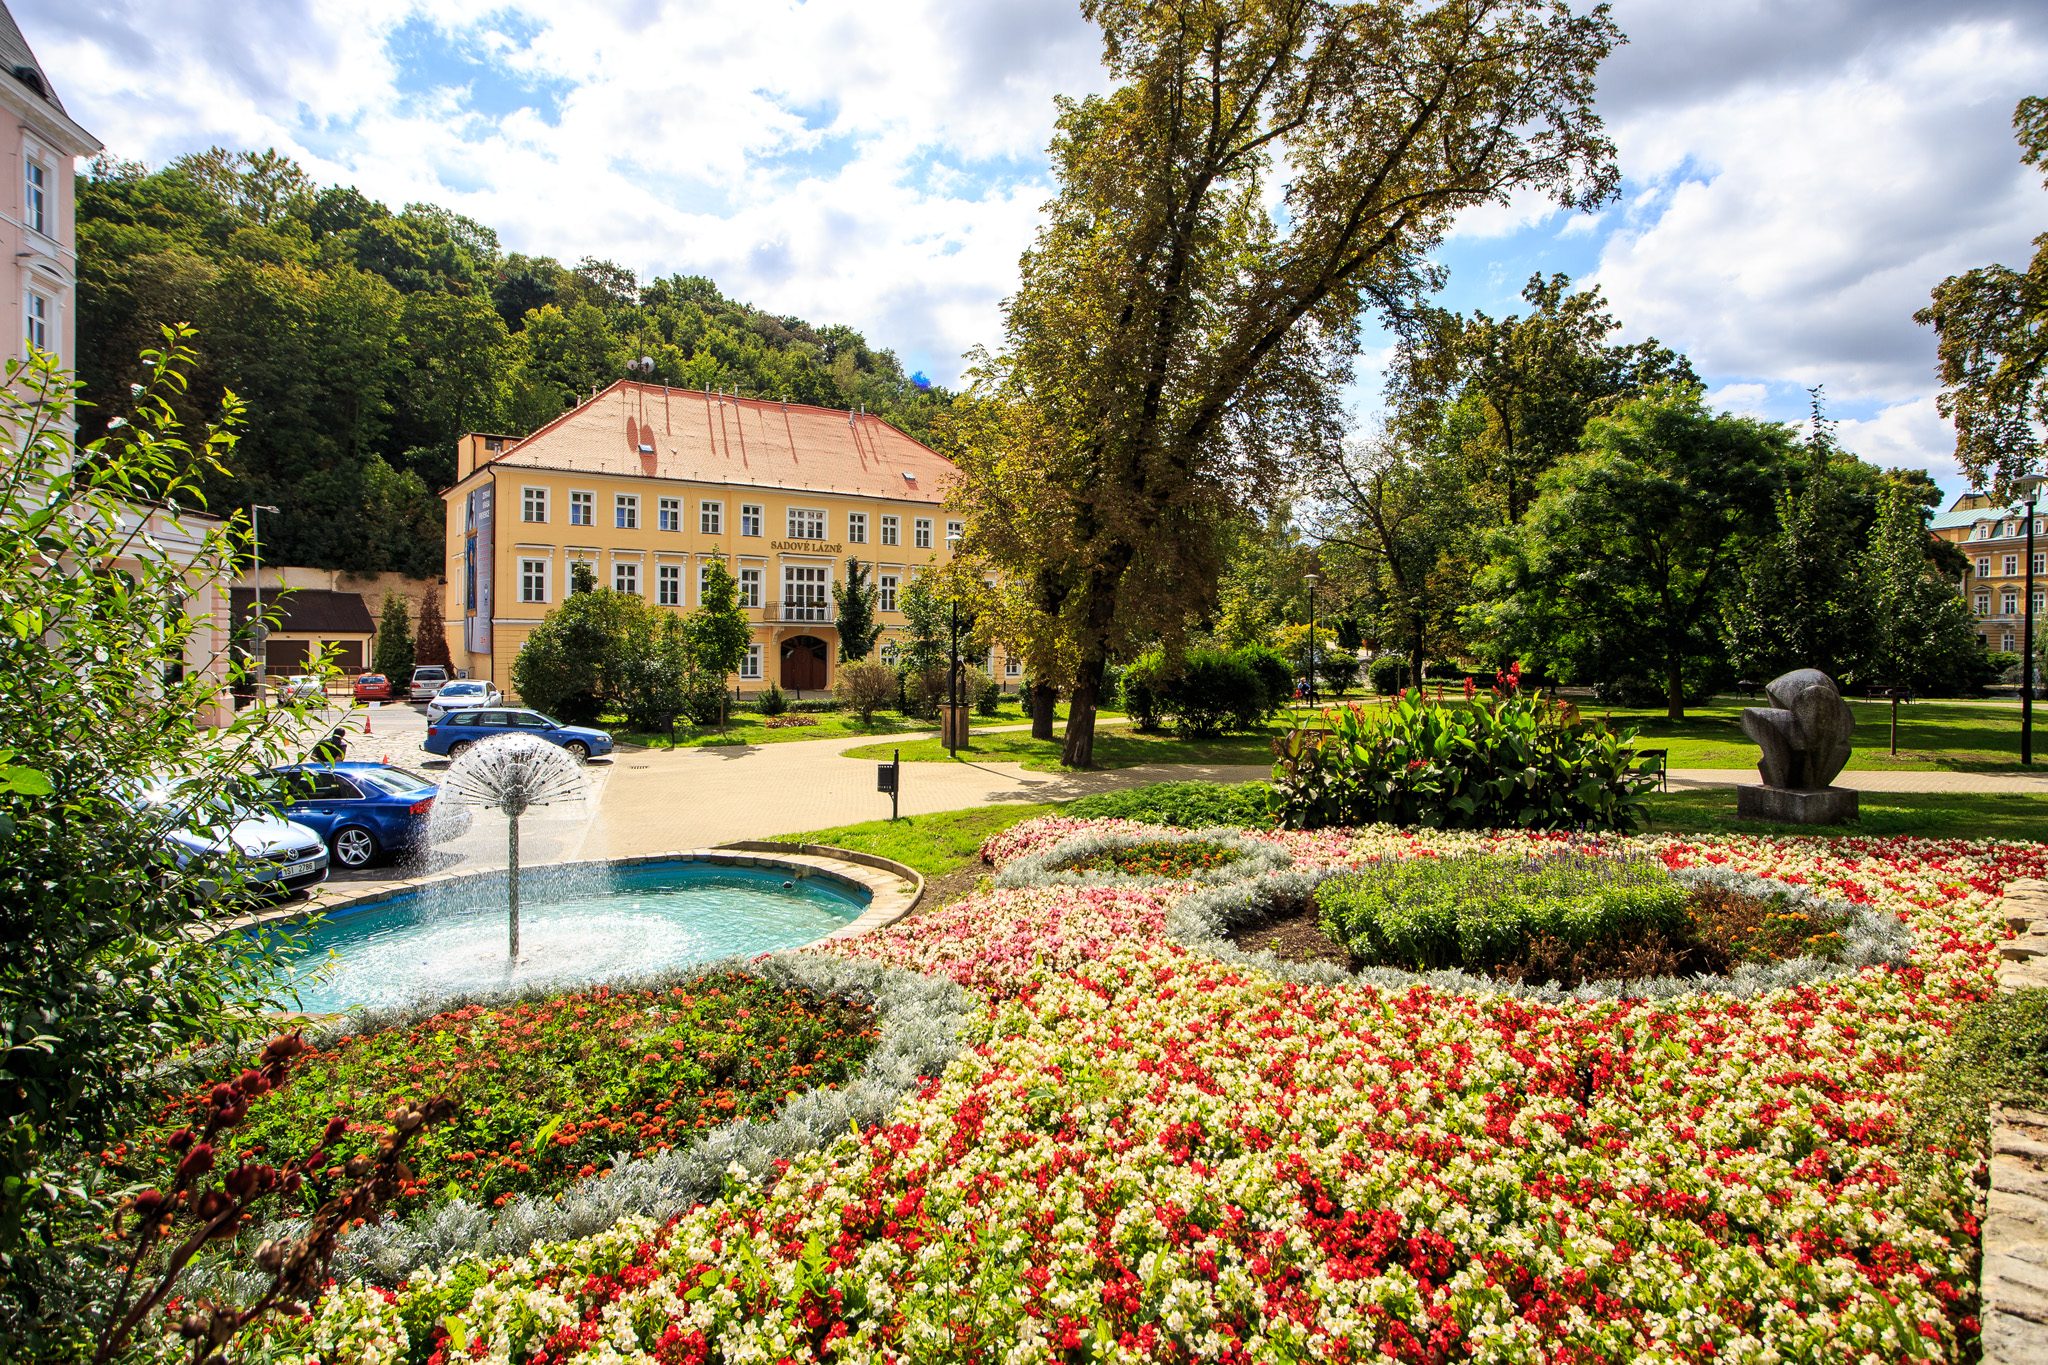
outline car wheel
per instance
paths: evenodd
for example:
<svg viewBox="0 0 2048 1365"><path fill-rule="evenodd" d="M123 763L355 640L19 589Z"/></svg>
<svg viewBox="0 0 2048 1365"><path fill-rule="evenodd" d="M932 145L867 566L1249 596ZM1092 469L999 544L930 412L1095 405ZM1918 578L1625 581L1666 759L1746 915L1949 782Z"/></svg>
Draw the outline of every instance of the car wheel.
<svg viewBox="0 0 2048 1365"><path fill-rule="evenodd" d="M590 754L590 748L585 742L572 740L564 744L564 749L580 762L588 760Z"/></svg>
<svg viewBox="0 0 2048 1365"><path fill-rule="evenodd" d="M375 835L367 829L349 825L336 832L332 838L331 849L334 861L344 867L354 869L369 865L378 856L379 850Z"/></svg>
<svg viewBox="0 0 2048 1365"><path fill-rule="evenodd" d="M469 750L473 745L473 741L464 740L451 743L447 756L452 759L458 757Z"/></svg>

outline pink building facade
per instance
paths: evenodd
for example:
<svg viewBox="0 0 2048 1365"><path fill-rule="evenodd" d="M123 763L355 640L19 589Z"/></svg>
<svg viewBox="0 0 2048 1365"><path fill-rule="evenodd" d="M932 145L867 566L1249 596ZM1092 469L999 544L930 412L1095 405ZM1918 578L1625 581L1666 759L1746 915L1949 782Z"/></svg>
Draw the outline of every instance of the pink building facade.
<svg viewBox="0 0 2048 1365"><path fill-rule="evenodd" d="M0 3L0 242L7 264L0 268L0 301L10 322L0 334L0 361L22 360L31 344L55 354L63 368L76 369L76 302L75 177L79 161L95 156L102 144L69 116L11 14Z"/></svg>

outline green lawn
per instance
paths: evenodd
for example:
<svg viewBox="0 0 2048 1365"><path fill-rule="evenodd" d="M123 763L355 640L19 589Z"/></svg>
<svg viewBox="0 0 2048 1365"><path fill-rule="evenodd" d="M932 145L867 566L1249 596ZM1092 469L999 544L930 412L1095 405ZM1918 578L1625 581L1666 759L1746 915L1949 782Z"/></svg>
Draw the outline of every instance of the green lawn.
<svg viewBox="0 0 2048 1365"><path fill-rule="evenodd" d="M993 805L889 820L879 820L802 833L775 836L777 842L821 844L883 856L913 868L930 878L959 870L974 860L983 841L1017 823L1059 810L1053 803Z"/></svg>
<svg viewBox="0 0 2048 1365"><path fill-rule="evenodd" d="M2016 704L1920 700L1899 707L1899 754L1889 754L1889 702L1850 700L1857 721L1849 769L1996 771L2018 767L2019 710ZM1739 717L1743 708L1763 703L1744 698L1716 697L1712 703L1689 709L1684 721L1666 720L1661 710L1583 705L1585 715L1637 728L1640 746L1669 748L1671 768L1751 768L1757 762L1758 747L1741 731ZM2048 733L2048 706L2039 718Z"/></svg>
<svg viewBox="0 0 2048 1365"><path fill-rule="evenodd" d="M1098 768L1121 768L1156 763L1271 765L1272 760L1271 737L1292 727L1290 721L1278 717L1258 732L1182 740L1170 734L1140 734L1123 725L1097 729L1094 760ZM959 762L1013 761L1032 771L1060 771L1061 740L1035 740L1025 731L974 736L971 746L958 751ZM935 739L901 746L904 762L941 762L955 759L940 741ZM876 744L846 751L849 757L887 760L897 746Z"/></svg>
<svg viewBox="0 0 2048 1365"><path fill-rule="evenodd" d="M726 730L680 724L673 740L665 735L630 730L619 717L609 717L601 724L620 742L648 748L675 748L726 745L752 745L796 741L857 738L935 732L937 722L886 711L878 712L867 727L861 726L855 713L838 711L804 715L815 724L768 727L767 718L748 708L734 713ZM994 716L974 716L973 729L1029 724L1014 698L1007 698ZM1064 706L1057 714L1064 719Z"/></svg>

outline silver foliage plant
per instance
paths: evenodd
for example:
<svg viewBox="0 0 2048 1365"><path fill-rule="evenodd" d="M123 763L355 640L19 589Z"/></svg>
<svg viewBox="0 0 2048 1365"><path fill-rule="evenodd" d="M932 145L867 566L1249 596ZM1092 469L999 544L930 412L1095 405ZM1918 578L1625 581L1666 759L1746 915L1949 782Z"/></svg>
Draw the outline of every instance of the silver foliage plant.
<svg viewBox="0 0 2048 1365"><path fill-rule="evenodd" d="M1162 827L1154 831L1084 831L1065 838L1051 847L1009 862L992 880L997 888L1044 888L1098 886L1138 887L1185 884L1228 885L1286 870L1293 865L1293 858L1280 846L1227 827L1185 831ZM1180 879L1114 872L1077 870L1074 865L1108 853L1137 846L1160 844L1212 844L1239 855L1228 863Z"/></svg>
<svg viewBox="0 0 2048 1365"><path fill-rule="evenodd" d="M1681 884L1761 896L1780 895L1804 911L1844 915L1843 950L1838 958L1803 956L1766 964L1746 964L1725 975L1666 976L1588 982L1570 991L1553 984L1529 985L1453 968L1420 973L1375 966L1353 973L1333 963L1291 963L1268 951L1246 952L1230 940L1230 934L1258 925L1279 912L1312 902L1317 885L1354 869L1295 871L1213 887L1182 898L1167 911L1165 929L1172 940L1228 962L1292 980L1321 985L1369 985L1393 991L1421 985L1452 993L1501 995L1547 1003L1632 999L1669 1000L1703 994L1744 998L1847 976L1867 967L1904 964L1912 941L1904 924L1891 915L1818 894L1811 889L1716 867L1673 870Z"/></svg>
<svg viewBox="0 0 2048 1365"><path fill-rule="evenodd" d="M957 1051L970 1008L969 994L953 982L861 961L812 955L778 954L751 959L730 959L601 984L618 991L665 990L711 975L741 973L780 987L851 999L876 1011L880 1039L864 1064L842 1087L804 1091L766 1118L734 1120L708 1131L693 1142L645 1159L622 1154L608 1174L580 1181L554 1196L522 1195L495 1209L458 1197L403 1218L361 1227L344 1240L332 1267L337 1280L393 1285L420 1270L463 1256L519 1256L539 1243L586 1237L636 1214L662 1220L715 1197L732 1178L764 1184L774 1173L774 1163L817 1150L860 1125L882 1121L921 1080L940 1074ZM356 1012L307 1033L323 1049L345 1036L398 1026L465 1005L506 1006L563 992L560 987L537 986L496 993L447 997L400 1009Z"/></svg>

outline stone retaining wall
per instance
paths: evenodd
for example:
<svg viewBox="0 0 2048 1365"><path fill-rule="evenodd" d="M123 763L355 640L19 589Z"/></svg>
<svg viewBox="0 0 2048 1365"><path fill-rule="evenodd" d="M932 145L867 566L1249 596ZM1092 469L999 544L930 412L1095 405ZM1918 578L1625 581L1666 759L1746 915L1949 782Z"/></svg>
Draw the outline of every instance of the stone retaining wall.
<svg viewBox="0 0 2048 1365"><path fill-rule="evenodd" d="M1982 1234L1981 1286L1984 1360L1987 1365L2023 1365L2048 1361L2048 1114L1995 1105L1991 1117L1990 1190ZM1997 978L2000 991L2048 987L2048 882L2030 879L2013 882L2006 892L2006 920L2017 936L2001 945Z"/></svg>

